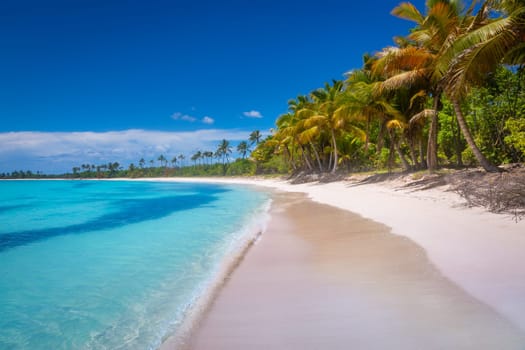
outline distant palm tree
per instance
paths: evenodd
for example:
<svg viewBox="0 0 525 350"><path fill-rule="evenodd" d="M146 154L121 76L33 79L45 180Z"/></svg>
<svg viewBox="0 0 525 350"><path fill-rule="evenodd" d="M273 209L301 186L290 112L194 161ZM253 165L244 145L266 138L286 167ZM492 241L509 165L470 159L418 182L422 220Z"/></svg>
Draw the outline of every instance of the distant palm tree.
<svg viewBox="0 0 525 350"><path fill-rule="evenodd" d="M199 160L201 160L203 156L202 152L201 151L197 151L195 154L194 153L190 159L194 162L195 167L197 165L199 165Z"/></svg>
<svg viewBox="0 0 525 350"><path fill-rule="evenodd" d="M245 141L241 141L237 146L237 150L241 155L243 160L244 159L245 159L247 152L249 152L249 148L247 142Z"/></svg>
<svg viewBox="0 0 525 350"><path fill-rule="evenodd" d="M262 136L259 130L256 130L252 132L251 133L249 136L249 140L251 144L251 145L256 144L256 145L259 144L262 137Z"/></svg>
<svg viewBox="0 0 525 350"><path fill-rule="evenodd" d="M144 168L145 164L145 162L144 158L142 158L139 160L139 164L140 168Z"/></svg>
<svg viewBox="0 0 525 350"><path fill-rule="evenodd" d="M160 162L162 168L162 166L164 166L165 161L167 164L167 160L164 156L164 155L161 154L158 158L157 160Z"/></svg>
<svg viewBox="0 0 525 350"><path fill-rule="evenodd" d="M213 152L209 151L205 151L204 150L203 155L207 160L208 165L211 164L211 161L213 157Z"/></svg>
<svg viewBox="0 0 525 350"><path fill-rule="evenodd" d="M233 153L232 152L229 141L225 139L223 139L219 145L216 152L217 156L222 159L222 164L224 164L228 162L229 158L229 154Z"/></svg>
<svg viewBox="0 0 525 350"><path fill-rule="evenodd" d="M182 154L181 153L178 157L178 158L180 161L181 167L183 166L183 162L185 158L186 157Z"/></svg>
<svg viewBox="0 0 525 350"><path fill-rule="evenodd" d="M174 156L171 161L173 169L174 167L175 169L175 165L177 161L177 158L178 157Z"/></svg>

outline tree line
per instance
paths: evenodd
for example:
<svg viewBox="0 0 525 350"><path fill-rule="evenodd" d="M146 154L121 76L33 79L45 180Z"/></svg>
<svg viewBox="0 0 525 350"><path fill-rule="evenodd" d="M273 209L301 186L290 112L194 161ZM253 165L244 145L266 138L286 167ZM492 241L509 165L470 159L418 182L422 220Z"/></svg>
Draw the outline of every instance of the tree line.
<svg viewBox="0 0 525 350"><path fill-rule="evenodd" d="M461 1L427 0L424 13L408 2L401 3L391 11L394 16L414 22L415 26L407 35L395 37L395 46L383 48L373 55L364 54L362 67L347 73L344 80L334 80L306 95L300 95L288 101L288 112L278 117L275 131L256 147L252 155L263 171L286 171L335 172L342 167L347 171L367 170L400 167L406 170L427 169L432 172L443 166L482 166L487 172L498 172L500 163L521 162L525 159L525 95L524 91L525 47L525 2L512 0L473 1L467 8Z"/></svg>
<svg viewBox="0 0 525 350"><path fill-rule="evenodd" d="M175 176L210 176L233 175L246 175L255 173L255 163L247 158L252 146L256 146L261 141L262 135L258 129L250 133L248 141L240 141L235 148L239 157L232 162L233 147L229 141L224 139L219 143L215 151L197 151L188 157L183 153L169 158L162 154L156 158L146 161L143 157L136 163L130 163L126 169L118 162L110 162L103 164L83 164L72 167L71 172L57 175L48 175L41 172L23 171L14 171L10 173L0 173L0 178L18 179L29 178L104 178L127 177L152 177Z"/></svg>

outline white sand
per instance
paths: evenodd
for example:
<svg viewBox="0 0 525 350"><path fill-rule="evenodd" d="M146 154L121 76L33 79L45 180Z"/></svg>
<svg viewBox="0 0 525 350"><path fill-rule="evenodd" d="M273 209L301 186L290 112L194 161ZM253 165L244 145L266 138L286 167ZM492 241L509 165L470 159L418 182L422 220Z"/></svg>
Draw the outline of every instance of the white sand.
<svg viewBox="0 0 525 350"><path fill-rule="evenodd" d="M462 199L456 194L439 189L412 192L407 190L400 190L386 184L370 184L355 186L349 182L336 182L325 184L314 183L298 185L291 185L285 181L247 178L224 179L220 178L161 178L148 180L153 181L208 182L264 186L288 192L303 192L315 201L348 210L389 226L393 233L407 237L423 248L431 261L444 275L473 297L486 304L525 331L525 220L515 223L510 216L493 214L479 208L466 208Z"/></svg>

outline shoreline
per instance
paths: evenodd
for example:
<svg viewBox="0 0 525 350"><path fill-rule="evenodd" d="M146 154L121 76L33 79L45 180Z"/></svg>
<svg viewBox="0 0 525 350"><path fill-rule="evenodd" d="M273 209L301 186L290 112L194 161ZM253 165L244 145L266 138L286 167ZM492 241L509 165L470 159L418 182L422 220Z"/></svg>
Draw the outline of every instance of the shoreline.
<svg viewBox="0 0 525 350"><path fill-rule="evenodd" d="M403 184L398 181L379 184L356 184L350 181L339 181L331 183L310 183L293 185L286 181L278 179L228 178L157 178L155 179L134 179L130 181L153 181L202 182L237 185L254 185L287 192L299 192L304 193L315 202L321 203L352 212L390 227L393 234L409 238L424 249L430 260L442 274L478 300L488 305L525 331L525 277L525 268L521 267L525 249L525 220L516 223L507 215L491 213L481 208L466 208L464 199L452 192L446 192L447 187L425 190L412 190L401 188Z"/></svg>
<svg viewBox="0 0 525 350"><path fill-rule="evenodd" d="M423 249L408 238L392 234L388 227L350 212L308 200L303 193L276 193L268 228L256 245L252 246L215 295L209 307L183 343L163 343L161 349L311 349L327 348L332 349L360 348L375 349L411 349L420 348L491 349L495 348L518 349L525 341L525 333L494 309L473 297L443 275L429 260Z"/></svg>
<svg viewBox="0 0 525 350"><path fill-rule="evenodd" d="M447 192L447 186L426 190L415 190L403 187L404 183L397 180L376 184L359 184L345 180L329 183L310 183L293 185L282 179L240 178L142 178L140 179L108 179L102 181L137 181L213 183L231 185L249 185L285 192L297 192L306 194L312 201L347 211L388 226L394 235L408 238L422 248L423 252L442 275L475 299L486 305L525 332L525 268L522 268L522 258L525 254L525 220L516 223L507 215L491 213L481 208L465 208L465 200L455 193Z"/></svg>

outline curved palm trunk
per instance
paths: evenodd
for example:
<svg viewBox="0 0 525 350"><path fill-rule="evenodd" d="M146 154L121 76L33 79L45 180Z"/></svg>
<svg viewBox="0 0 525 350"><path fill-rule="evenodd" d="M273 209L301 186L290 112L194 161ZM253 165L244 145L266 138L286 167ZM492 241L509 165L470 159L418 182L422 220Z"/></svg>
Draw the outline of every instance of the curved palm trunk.
<svg viewBox="0 0 525 350"><path fill-rule="evenodd" d="M438 166L437 153L437 130L438 118L437 116L440 97L440 94L436 94L434 97L433 106L434 113L432 114L431 121L428 138L427 153L427 167L430 173L436 170Z"/></svg>
<svg viewBox="0 0 525 350"><path fill-rule="evenodd" d="M411 157L414 168L417 168L418 164L417 156L416 151L415 145L415 141L413 137L411 137L408 141L408 145L410 153L410 157Z"/></svg>
<svg viewBox="0 0 525 350"><path fill-rule="evenodd" d="M308 170L312 171L313 169L313 168L309 161L303 146L301 145L300 147L302 155L306 165L307 165Z"/></svg>
<svg viewBox="0 0 525 350"><path fill-rule="evenodd" d="M336 172L338 163L338 155L336 142L335 133L333 129L331 129L331 134L333 146L333 151L334 155L333 159L334 159L333 167L331 172L334 173Z"/></svg>
<svg viewBox="0 0 525 350"><path fill-rule="evenodd" d="M418 141L419 143L419 152L420 164L420 168L422 169L426 168L426 164L424 148L424 141L422 136L421 134Z"/></svg>
<svg viewBox="0 0 525 350"><path fill-rule="evenodd" d="M451 99L459 126L464 137L466 141L473 153L476 158L485 171L490 172L500 172L501 170L496 166L489 162L486 158L481 152L477 146L473 138L467 125L461 110L459 102L456 97Z"/></svg>
<svg viewBox="0 0 525 350"><path fill-rule="evenodd" d="M390 130L389 131L389 135L394 148L400 159L405 170L405 171L409 171L411 167L406 158L399 145L399 143L394 131Z"/></svg>
<svg viewBox="0 0 525 350"><path fill-rule="evenodd" d="M322 166L319 155L315 147L311 141L309 142L312 149L316 158L317 164L318 162L319 171L321 172L323 171Z"/></svg>
<svg viewBox="0 0 525 350"><path fill-rule="evenodd" d="M407 160L399 145L399 143L398 141L394 141L394 145L395 149L399 156L406 172L411 170L411 166L409 162Z"/></svg>

